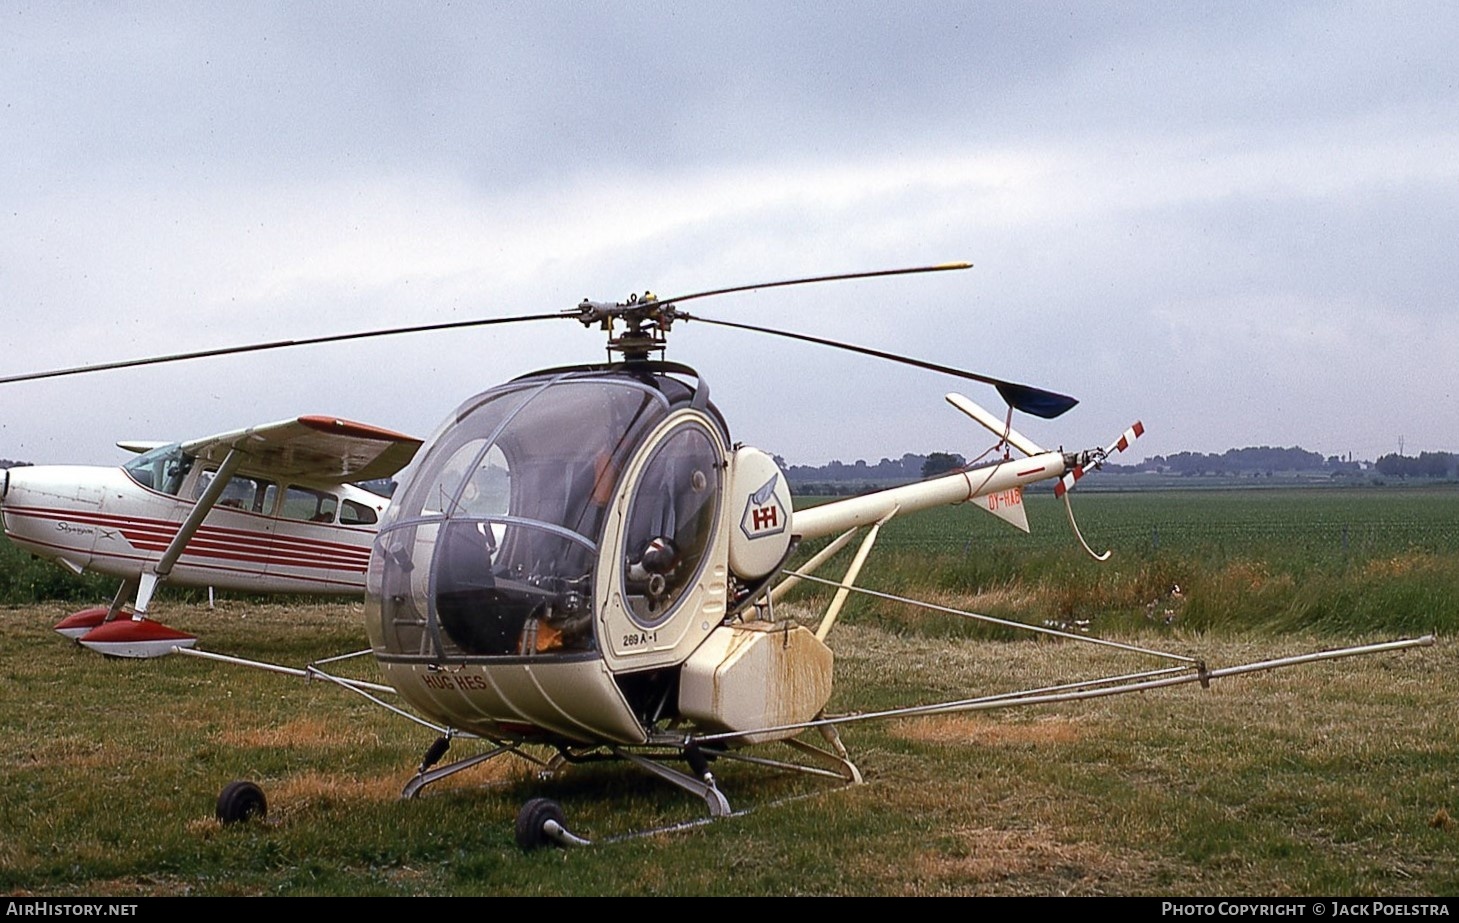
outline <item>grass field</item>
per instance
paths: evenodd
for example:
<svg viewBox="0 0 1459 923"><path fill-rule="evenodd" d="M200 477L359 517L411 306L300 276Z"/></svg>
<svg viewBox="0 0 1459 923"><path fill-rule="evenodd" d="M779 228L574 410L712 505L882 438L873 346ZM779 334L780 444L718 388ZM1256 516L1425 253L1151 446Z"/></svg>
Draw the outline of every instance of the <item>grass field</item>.
<svg viewBox="0 0 1459 923"><path fill-rule="evenodd" d="M1459 605L1459 490L1078 496L1076 510L1090 543L1116 551L1103 566L1076 550L1052 498L1030 498L1035 535L1023 536L972 509L950 509L890 527L862 582L971 609L1055 624L1205 658L1211 668L1436 630L1437 645L1097 701L848 725L842 734L867 783L840 790L759 767L716 764L731 805L753 811L709 826L578 850L521 854L510 830L519 803L537 793L562 801L572 828L595 838L698 819L704 810L679 791L627 767L593 764L541 782L521 764L488 765L403 802L397 796L433 735L336 688L199 660L110 661L87 654L49 631L74 603L33 603L0 610L0 893L12 895L642 895L1452 895L1459 892L1456 684L1459 653L1447 639ZM830 636L837 658L836 712L864 711L1130 670L1129 655L1063 641L1017 639L901 605L858 599ZM170 624L201 634L207 648L294 665L362 646L360 605L225 601L216 612L170 600L156 614ZM270 822L223 829L212 817L217 791L231 778L257 779L271 798ZM812 619L811 599L795 611Z"/></svg>
<svg viewBox="0 0 1459 923"><path fill-rule="evenodd" d="M1297 631L1338 636L1371 632L1451 632L1459 627L1459 486L1433 488L1224 490L1097 493L1075 496L1074 509L1083 533L1096 551L1111 550L1114 556L1103 565L1091 561L1071 534L1063 504L1047 494L1026 497L1031 533L1023 534L992 517L967 507L949 507L887 524L862 583L913 596L951 594L990 614L1030 622L1087 623L1100 631L1140 632L1168 618L1188 631L1276 634ZM925 631L970 631L966 623L921 620ZM1177 601L1169 597L1173 586L1182 590Z"/></svg>

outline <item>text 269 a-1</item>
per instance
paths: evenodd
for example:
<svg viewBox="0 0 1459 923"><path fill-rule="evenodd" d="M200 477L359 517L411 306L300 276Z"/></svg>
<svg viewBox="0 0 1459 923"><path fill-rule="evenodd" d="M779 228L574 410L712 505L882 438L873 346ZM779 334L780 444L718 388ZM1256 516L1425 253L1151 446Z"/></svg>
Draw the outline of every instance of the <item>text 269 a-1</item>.
<svg viewBox="0 0 1459 923"><path fill-rule="evenodd" d="M646 646L651 645L657 641L657 631L654 632L635 632L624 634L622 640L622 648L628 648Z"/></svg>

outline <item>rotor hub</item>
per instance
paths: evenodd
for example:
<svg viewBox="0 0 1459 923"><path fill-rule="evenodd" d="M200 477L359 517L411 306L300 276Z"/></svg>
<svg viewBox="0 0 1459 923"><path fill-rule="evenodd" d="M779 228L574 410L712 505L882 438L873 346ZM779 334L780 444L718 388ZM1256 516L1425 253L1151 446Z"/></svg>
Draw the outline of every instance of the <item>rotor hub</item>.
<svg viewBox="0 0 1459 923"><path fill-rule="evenodd" d="M651 291L639 295L631 295L625 302L615 303L593 302L585 298L571 314L586 326L597 324L609 334L607 345L609 352L621 354L626 361L641 361L665 350L667 333L675 320L680 318L672 302L661 302ZM616 333L618 323L622 323L622 333Z"/></svg>

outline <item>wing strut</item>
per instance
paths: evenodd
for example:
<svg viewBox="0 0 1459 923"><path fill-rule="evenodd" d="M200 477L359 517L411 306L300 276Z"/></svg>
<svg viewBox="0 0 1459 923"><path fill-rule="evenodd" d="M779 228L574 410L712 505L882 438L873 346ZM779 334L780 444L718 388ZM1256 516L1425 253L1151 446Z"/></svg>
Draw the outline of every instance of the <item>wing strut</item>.
<svg viewBox="0 0 1459 923"><path fill-rule="evenodd" d="M113 598L103 621L108 622L115 620L122 611L125 604L138 587L138 579L129 577L124 579Z"/></svg>
<svg viewBox="0 0 1459 923"><path fill-rule="evenodd" d="M141 576L132 620L140 621L145 618L148 607L158 585L167 578L176 562L222 494L233 474L239 467L245 455L236 448L231 448L212 479L170 542L163 554L150 571L145 571Z"/></svg>

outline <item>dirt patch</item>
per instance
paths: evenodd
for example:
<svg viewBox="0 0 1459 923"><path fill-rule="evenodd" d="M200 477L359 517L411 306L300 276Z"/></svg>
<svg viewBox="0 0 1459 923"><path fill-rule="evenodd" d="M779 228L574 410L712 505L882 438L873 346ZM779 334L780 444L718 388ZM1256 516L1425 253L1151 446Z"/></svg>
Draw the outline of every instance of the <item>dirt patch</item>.
<svg viewBox="0 0 1459 923"><path fill-rule="evenodd" d="M935 715L906 720L898 723L892 732L899 738L926 743L955 744L973 743L989 746L1025 744L1066 744L1077 740L1083 735L1080 727L1067 719L1052 719L1033 722L1006 723L972 715Z"/></svg>
<svg viewBox="0 0 1459 923"><path fill-rule="evenodd" d="M309 772L284 779L273 785L272 800L282 805L305 803L312 804L364 801L384 803L399 799L402 781L393 775L360 778L341 774Z"/></svg>
<svg viewBox="0 0 1459 923"><path fill-rule="evenodd" d="M1100 894L1106 882L1128 878L1127 863L1091 844L1061 842L1048 830L1003 830L991 828L963 828L953 831L957 843L952 851L926 852L916 856L904 887L907 895L948 894Z"/></svg>
<svg viewBox="0 0 1459 923"><path fill-rule="evenodd" d="M232 729L221 732L218 737L221 743L238 747L261 747L265 748L378 744L374 734L362 735L357 727L338 721L328 721L312 717L305 717L274 727Z"/></svg>

